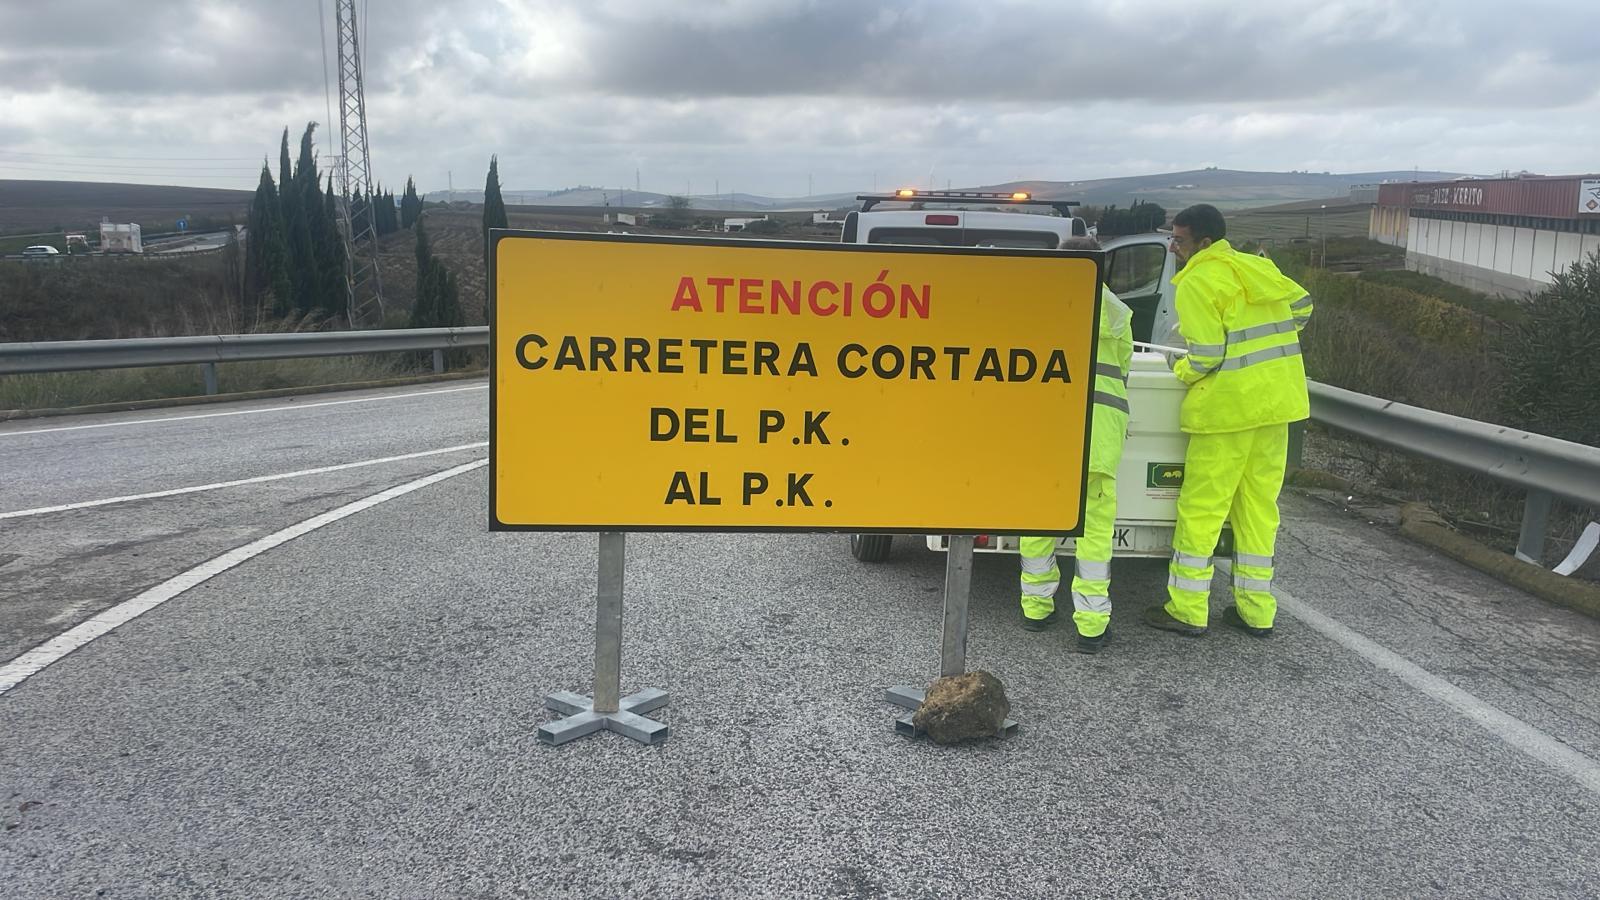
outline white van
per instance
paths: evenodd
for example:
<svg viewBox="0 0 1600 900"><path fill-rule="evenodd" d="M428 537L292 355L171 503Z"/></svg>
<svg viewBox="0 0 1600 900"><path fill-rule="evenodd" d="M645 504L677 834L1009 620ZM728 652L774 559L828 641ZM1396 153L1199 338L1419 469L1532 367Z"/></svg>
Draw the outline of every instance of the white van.
<svg viewBox="0 0 1600 900"><path fill-rule="evenodd" d="M1179 430L1179 410L1186 388L1171 372L1165 356L1149 345L1173 346L1177 339L1172 279L1177 259L1169 251L1170 233L1156 232L1103 239L1107 286L1132 309L1135 346L1128 388L1130 411L1129 429L1118 474L1118 511L1113 543L1115 557L1170 558L1178 492L1182 482L1187 436ZM893 244L1057 248L1068 238L1089 233L1082 219L1070 215L1075 202L1035 200L1026 194L902 191L892 195L862 195L862 209L847 214L842 240L863 244ZM889 557L892 535L856 534L850 537L851 554L863 562L879 562ZM976 552L1018 553L1019 537L979 535ZM946 550L947 535L928 535L923 539L930 550ZM1028 212L956 209L959 204L1021 209ZM876 209L880 204L916 203L919 209ZM1220 553L1230 553L1231 531L1225 529ZM1058 545L1069 555L1075 541L1063 538Z"/></svg>

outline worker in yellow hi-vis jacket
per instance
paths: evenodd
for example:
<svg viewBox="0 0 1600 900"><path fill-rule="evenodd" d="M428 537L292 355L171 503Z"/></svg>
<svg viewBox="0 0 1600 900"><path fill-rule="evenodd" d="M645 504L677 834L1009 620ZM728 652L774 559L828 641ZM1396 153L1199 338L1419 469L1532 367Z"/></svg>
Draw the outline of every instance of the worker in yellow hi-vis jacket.
<svg viewBox="0 0 1600 900"><path fill-rule="evenodd" d="M1132 354L1132 311L1102 284L1100 321L1093 396L1091 440L1083 535L1076 540L1073 578L1071 589L1079 652L1096 653L1105 641L1110 619L1110 567L1116 508L1116 471L1120 462L1129 419L1127 383ZM1021 564L1021 603L1024 628L1036 631L1047 629L1055 618L1054 595L1060 580L1055 537L1023 537L1020 542ZM1063 244L1063 249L1101 249L1092 238L1073 238Z"/></svg>
<svg viewBox="0 0 1600 900"><path fill-rule="evenodd" d="M1236 251L1227 243L1224 217L1215 207L1203 204L1186 208L1174 218L1172 250L1185 265L1174 278L1179 329L1188 352L1172 364L1175 375L1189 386L1181 409L1180 428L1189 435L1169 572L1167 602L1146 609L1144 621L1153 627L1198 637L1207 631L1213 554L1225 519L1231 520L1234 538L1232 581L1234 603L1223 610L1224 623L1260 638L1271 634L1277 607L1271 591L1276 534L1279 526L1278 497L1285 474L1289 424L1309 416L1307 386L1298 335L1312 313L1312 301L1305 290L1265 258Z"/></svg>

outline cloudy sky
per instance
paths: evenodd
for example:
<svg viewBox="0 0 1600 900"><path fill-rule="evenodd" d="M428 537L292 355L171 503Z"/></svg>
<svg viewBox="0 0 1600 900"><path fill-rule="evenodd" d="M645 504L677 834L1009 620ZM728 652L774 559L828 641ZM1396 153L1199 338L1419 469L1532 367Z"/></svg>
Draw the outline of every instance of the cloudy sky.
<svg viewBox="0 0 1600 900"><path fill-rule="evenodd" d="M497 152L507 188L634 185L661 192L731 190L786 196L908 184L975 185L1025 178L1070 180L1204 167L1345 172L1419 168L1482 173L1522 169L1553 174L1600 170L1600 16L1594 0L1316 0L1312 2L956 0L359 0L366 16L367 94L375 171L388 184L413 174L423 190L482 186L488 156ZM252 187L263 154L274 156L281 129L328 120L318 0L76 0L64 6L0 0L0 178L61 179ZM333 0L321 0L331 53Z"/></svg>

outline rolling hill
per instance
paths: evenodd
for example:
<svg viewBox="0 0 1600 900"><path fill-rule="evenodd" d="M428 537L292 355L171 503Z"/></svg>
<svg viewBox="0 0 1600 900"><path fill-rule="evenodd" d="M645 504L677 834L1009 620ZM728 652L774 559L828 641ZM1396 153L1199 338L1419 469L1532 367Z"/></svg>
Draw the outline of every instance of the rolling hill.
<svg viewBox="0 0 1600 900"><path fill-rule="evenodd" d="M1028 180L958 189L1005 192L1023 190L1045 199L1076 199L1087 205L1117 205L1125 207L1137 201L1157 202L1170 210L1205 201L1230 210L1345 196L1353 185L1388 181L1447 180L1462 173L1416 170L1351 173L1264 172L1209 168L1179 172L1077 181ZM599 206L654 207L664 205L667 195L646 191L578 187L555 191L543 189L504 189L503 195L508 205L545 206ZM697 193L691 199L695 208L767 210L798 209L833 209L854 204L855 193L837 193L806 197L775 197L742 193L710 195ZM482 191L459 190L452 195L457 202L482 203ZM451 195L437 190L425 196L430 201L443 201Z"/></svg>
<svg viewBox="0 0 1600 900"><path fill-rule="evenodd" d="M1076 181L1018 181L963 189L1009 192L1023 189L1045 199L1075 199L1087 205L1128 205L1141 200L1157 202L1172 212L1193 203L1208 202L1230 211L1317 199L1346 197L1351 185L1386 181L1446 180L1458 173L1413 170L1352 173L1262 172L1211 168L1180 172ZM103 216L118 222L139 222L148 231L170 228L177 218L187 217L193 228L245 221L251 192L207 188L79 182L0 180L0 233L12 234L94 228ZM602 207L650 208L665 205L667 194L587 187L557 190L507 188L502 192L508 206ZM854 204L854 192L804 197L773 197L746 193L698 194L691 198L695 209L769 211L843 208ZM482 190L454 191L456 202L482 203ZM437 190L424 195L430 203L448 199L449 193Z"/></svg>
<svg viewBox="0 0 1600 900"><path fill-rule="evenodd" d="M253 193L246 191L194 187L60 181L0 180L0 232L13 234L32 231L94 230L103 217L119 223L137 222L147 231L167 229L179 218L190 219L192 229L208 222L215 226L244 222Z"/></svg>

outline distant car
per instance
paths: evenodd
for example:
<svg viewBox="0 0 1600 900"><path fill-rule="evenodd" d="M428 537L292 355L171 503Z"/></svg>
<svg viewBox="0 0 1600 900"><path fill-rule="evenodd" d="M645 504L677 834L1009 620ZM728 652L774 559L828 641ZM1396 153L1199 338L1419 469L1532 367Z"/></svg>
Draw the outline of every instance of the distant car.
<svg viewBox="0 0 1600 900"><path fill-rule="evenodd" d="M29 258L48 257L59 255L59 250L53 246L49 245L34 245L26 247L23 251L22 255Z"/></svg>

